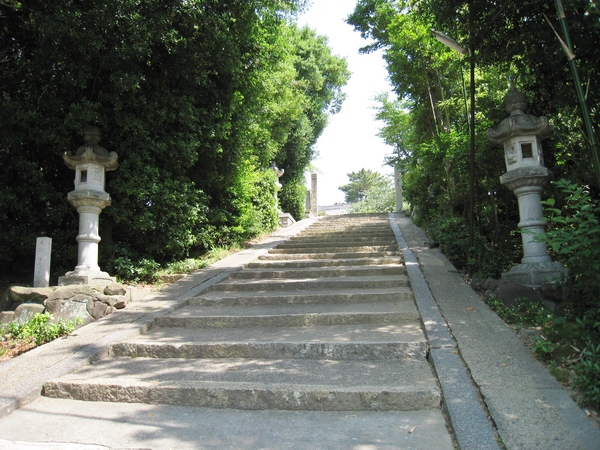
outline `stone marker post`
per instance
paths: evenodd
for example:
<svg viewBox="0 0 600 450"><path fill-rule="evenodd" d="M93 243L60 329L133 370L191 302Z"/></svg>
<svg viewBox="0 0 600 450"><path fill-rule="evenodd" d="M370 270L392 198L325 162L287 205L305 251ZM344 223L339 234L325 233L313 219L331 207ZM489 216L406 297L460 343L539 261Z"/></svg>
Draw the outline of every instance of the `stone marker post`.
<svg viewBox="0 0 600 450"><path fill-rule="evenodd" d="M51 262L51 257L52 239L47 237L38 237L36 240L36 248L35 261L34 274L33 287L48 287L49 283Z"/></svg>
<svg viewBox="0 0 600 450"><path fill-rule="evenodd" d="M318 209L317 186L317 174L315 173L311 173L311 209L310 211L314 217L318 217Z"/></svg>
<svg viewBox="0 0 600 450"><path fill-rule="evenodd" d="M402 174L399 168L396 166L394 169L395 191L396 205L396 212L402 212L403 203L402 180Z"/></svg>
<svg viewBox="0 0 600 450"><path fill-rule="evenodd" d="M488 140L495 145L504 148L507 172L500 177L500 182L509 189L514 192L518 200L520 220L518 227L522 230L523 256L520 264L512 267L508 273L503 274L503 279L511 282L534 286L557 281L566 273L566 269L559 262L553 262L547 252L546 243L537 241L536 236L545 232L546 223L541 203L541 195L552 175L544 165L541 141L553 134L553 130L546 117L537 117L524 112L527 106L525 95L511 87L504 101L509 117L503 120L496 129L488 129L487 134Z"/></svg>
<svg viewBox="0 0 600 450"><path fill-rule="evenodd" d="M106 285L116 280L115 278L100 270L98 263L98 244L101 240L99 234L99 215L104 207L111 205L110 195L104 191L105 179L105 172L114 170L118 167L117 156L115 152L109 152L99 145L101 134L99 127L87 127L84 133L85 144L78 149L75 154L64 152L63 159L68 167L75 170L75 190L68 193L68 199L71 204L76 207L79 214L79 233L76 239L78 243L78 264L74 270L59 278L59 285L83 284L94 285Z"/></svg>

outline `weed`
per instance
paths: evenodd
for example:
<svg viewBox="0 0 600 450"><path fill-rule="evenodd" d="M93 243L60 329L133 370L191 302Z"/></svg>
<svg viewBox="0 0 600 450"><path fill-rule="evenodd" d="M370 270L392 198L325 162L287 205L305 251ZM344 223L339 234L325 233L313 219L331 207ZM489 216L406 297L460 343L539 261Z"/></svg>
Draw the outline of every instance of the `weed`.
<svg viewBox="0 0 600 450"><path fill-rule="evenodd" d="M81 321L71 320L61 320L53 321L53 316L48 313L38 313L31 319L24 321L17 321L6 324L0 326L0 334L2 341L14 346L15 342L19 343L33 344L33 346L38 346L62 336L70 334ZM8 344L3 350L3 354L7 353Z"/></svg>

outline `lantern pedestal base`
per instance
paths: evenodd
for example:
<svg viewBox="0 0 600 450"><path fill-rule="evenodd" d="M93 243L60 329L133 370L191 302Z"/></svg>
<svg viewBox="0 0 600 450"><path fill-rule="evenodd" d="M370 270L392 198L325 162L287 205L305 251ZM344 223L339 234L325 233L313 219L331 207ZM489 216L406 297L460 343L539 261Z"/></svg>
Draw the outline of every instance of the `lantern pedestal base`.
<svg viewBox="0 0 600 450"><path fill-rule="evenodd" d="M514 266L506 273L502 274L502 279L508 282L521 284L533 287L538 287L543 284L552 284L561 280L567 275L568 271L561 263L551 262L533 263L525 263Z"/></svg>
<svg viewBox="0 0 600 450"><path fill-rule="evenodd" d="M105 287L114 282L116 282L116 278L109 275L108 273L100 271L73 271L71 272L67 272L64 277L59 277L58 282L58 286L77 285L88 285Z"/></svg>

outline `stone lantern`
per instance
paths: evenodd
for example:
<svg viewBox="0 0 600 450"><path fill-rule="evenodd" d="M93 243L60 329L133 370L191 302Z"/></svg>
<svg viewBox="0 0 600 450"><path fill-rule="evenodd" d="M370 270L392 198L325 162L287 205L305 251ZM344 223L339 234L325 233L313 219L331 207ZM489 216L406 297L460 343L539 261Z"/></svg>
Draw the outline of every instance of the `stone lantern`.
<svg viewBox="0 0 600 450"><path fill-rule="evenodd" d="M75 270L59 278L59 285L85 284L90 285L106 285L116 280L107 273L101 271L98 265L98 244L101 240L99 234L99 215L104 208L110 205L111 201L109 194L104 191L105 181L105 172L114 170L119 166L117 161L118 155L114 152L109 152L99 145L101 138L100 128L91 126L85 129L84 134L85 145L79 147L75 154L65 152L62 156L67 167L75 170L74 190L68 193L68 201L77 208L79 215L79 233L76 239L78 243L78 263Z"/></svg>
<svg viewBox="0 0 600 450"><path fill-rule="evenodd" d="M276 164L272 163L270 168L274 171L277 177L277 179L275 183L276 187L275 196L275 203L276 207L281 214L281 210L279 209L278 192L282 189L282 185L279 181L279 180L283 175L285 171L286 170L277 168Z"/></svg>
<svg viewBox="0 0 600 450"><path fill-rule="evenodd" d="M567 271L560 263L552 262L544 242L537 241L536 236L544 233L546 224L541 203L541 195L552 175L544 165L541 141L552 135L554 131L546 117L538 117L524 113L527 106L525 95L511 87L504 100L506 111L511 115L502 121L495 130L490 128L487 132L487 138L494 145L504 148L505 160L507 172L500 177L500 183L514 192L518 200L520 220L518 226L522 233L523 257L520 264L515 266L507 273L503 274L503 279L511 282L534 286L558 281Z"/></svg>

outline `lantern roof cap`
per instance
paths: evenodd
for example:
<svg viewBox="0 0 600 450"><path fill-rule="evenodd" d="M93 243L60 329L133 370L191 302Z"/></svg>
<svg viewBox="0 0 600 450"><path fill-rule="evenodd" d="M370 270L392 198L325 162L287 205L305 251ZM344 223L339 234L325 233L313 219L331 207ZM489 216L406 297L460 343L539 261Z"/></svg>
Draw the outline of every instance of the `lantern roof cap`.
<svg viewBox="0 0 600 450"><path fill-rule="evenodd" d="M74 154L67 152L63 153L63 159L66 165L71 169L75 169L77 165L88 163L93 163L103 165L107 171L115 170L118 166L118 155L114 152L110 152L103 147L99 145L102 136L100 128L95 126L88 126L84 131L83 136L85 145L80 146Z"/></svg>
<svg viewBox="0 0 600 450"><path fill-rule="evenodd" d="M549 123L548 119L544 116L540 117L525 113L527 106L526 96L522 93L516 90L512 85L504 99L505 109L511 115L499 123L496 129L487 129L487 139L494 145L502 147L505 141L514 136L525 135L534 135L541 140L548 138L554 133L554 129Z"/></svg>

